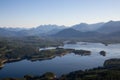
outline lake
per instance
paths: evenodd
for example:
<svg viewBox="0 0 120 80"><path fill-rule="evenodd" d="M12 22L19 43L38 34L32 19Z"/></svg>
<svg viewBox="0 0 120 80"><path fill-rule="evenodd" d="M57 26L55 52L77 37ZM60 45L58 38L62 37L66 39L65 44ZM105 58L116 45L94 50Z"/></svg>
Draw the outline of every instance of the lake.
<svg viewBox="0 0 120 80"><path fill-rule="evenodd" d="M66 74L73 71L80 70L90 69L92 68L99 67L103 66L103 64L106 59L115 58L120 58L120 44L110 44L107 46L103 45L105 44L97 43L80 42L76 43L78 44L65 44L64 46L60 46L61 48L70 49L74 49L79 50L81 49L86 50L90 50L92 52L91 55L87 56L75 55L74 53L70 53L63 56L58 56L52 59L47 60L37 61L32 62L27 60L17 61L19 62L6 63L4 67L0 70L0 78L9 77L22 77L26 74L37 75L41 75L46 72L53 72L58 76L63 75L61 74ZM100 51L104 51L102 50L106 51L106 56L103 56L99 54ZM54 49L54 47L52 48L46 48L49 49Z"/></svg>

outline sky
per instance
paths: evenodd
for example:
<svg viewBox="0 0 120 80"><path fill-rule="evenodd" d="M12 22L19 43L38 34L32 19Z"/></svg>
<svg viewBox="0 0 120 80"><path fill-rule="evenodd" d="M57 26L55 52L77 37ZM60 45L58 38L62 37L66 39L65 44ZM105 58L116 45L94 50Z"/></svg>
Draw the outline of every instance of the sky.
<svg viewBox="0 0 120 80"><path fill-rule="evenodd" d="M0 27L22 27L26 28L35 27L40 25L51 24L61 25L70 26L81 23L82 22L88 23L90 24L100 22L106 22L110 20L114 20L116 21L120 20L120 0L0 0Z"/></svg>

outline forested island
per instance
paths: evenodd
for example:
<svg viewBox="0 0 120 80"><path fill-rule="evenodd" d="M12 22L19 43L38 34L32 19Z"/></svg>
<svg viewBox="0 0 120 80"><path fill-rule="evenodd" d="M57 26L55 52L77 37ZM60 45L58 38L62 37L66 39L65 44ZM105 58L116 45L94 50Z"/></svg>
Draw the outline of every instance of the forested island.
<svg viewBox="0 0 120 80"><path fill-rule="evenodd" d="M87 50L83 50L67 49L57 47L64 44L63 43L59 41L60 42L56 41L53 41L41 40L34 37L28 37L23 40L19 39L15 39L14 41L14 39L10 40L6 39L4 41L0 41L0 66L1 68L4 67L5 62L6 63L18 61L25 59L32 61L40 60L51 59L57 56L61 56L69 53L74 53L80 55L90 55L91 53L92 52ZM56 49L44 50L39 50L40 46L41 48L44 47L48 47L51 46L56 46Z"/></svg>

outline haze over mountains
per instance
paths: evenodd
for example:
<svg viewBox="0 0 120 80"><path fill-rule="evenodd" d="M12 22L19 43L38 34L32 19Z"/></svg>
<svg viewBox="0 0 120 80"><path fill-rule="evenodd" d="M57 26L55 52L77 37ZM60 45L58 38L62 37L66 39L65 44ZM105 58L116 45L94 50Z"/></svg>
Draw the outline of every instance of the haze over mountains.
<svg viewBox="0 0 120 80"><path fill-rule="evenodd" d="M101 23L97 23L93 24L82 23L72 26L73 29L81 31L81 32L94 31L100 28L104 23L102 21Z"/></svg>
<svg viewBox="0 0 120 80"><path fill-rule="evenodd" d="M63 26L53 25L41 25L35 28L26 29L18 28L0 28L0 36L3 37L14 37L29 36L44 36L56 38L99 38L97 37L101 38L99 37L106 38L120 38L120 21L111 21L104 23L104 22L92 24L82 23L75 25L74 25L70 27Z"/></svg>

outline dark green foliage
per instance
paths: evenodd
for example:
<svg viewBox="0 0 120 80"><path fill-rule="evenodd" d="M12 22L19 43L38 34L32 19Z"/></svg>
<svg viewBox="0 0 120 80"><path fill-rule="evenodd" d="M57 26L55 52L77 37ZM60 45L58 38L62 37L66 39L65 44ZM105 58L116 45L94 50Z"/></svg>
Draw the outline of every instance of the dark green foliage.
<svg viewBox="0 0 120 80"><path fill-rule="evenodd" d="M91 53L91 51L85 50L73 50L73 53L81 55L90 55Z"/></svg>
<svg viewBox="0 0 120 80"><path fill-rule="evenodd" d="M106 52L104 51L100 51L100 55L105 56L106 56Z"/></svg>
<svg viewBox="0 0 120 80"><path fill-rule="evenodd" d="M41 54L40 55L39 48L41 47L56 46L61 45L61 43L57 41L42 39L38 37L32 36L28 36L30 37L23 37L19 38L15 37L10 38L8 37L5 38L4 36L4 38L0 37L0 63L3 63L4 60L8 60L5 62L9 62L19 60L27 58L25 59L31 59L35 56L40 57L38 58L43 58L50 57L54 55L52 51L49 52L44 54L45 55ZM49 53L51 54L48 54Z"/></svg>
<svg viewBox="0 0 120 80"><path fill-rule="evenodd" d="M84 71L80 71L82 70L72 72L66 75L62 75L61 77L57 78L56 77L54 73L50 72L48 72L44 74L41 76L35 76L25 75L24 78L26 80L120 80L120 69L105 69L101 68L100 70L100 68L96 69L98 68L89 70ZM8 80L12 79L13 78L9 78ZM18 80L23 80L21 79L15 79Z"/></svg>
<svg viewBox="0 0 120 80"><path fill-rule="evenodd" d="M112 67L119 68L120 68L120 59L108 59L110 60L106 60L104 63L104 66L108 68L112 68L110 67L114 68Z"/></svg>
<svg viewBox="0 0 120 80"><path fill-rule="evenodd" d="M111 70L104 69L100 69L98 70L91 70L89 71L90 70L86 71L81 72L83 71L78 71L72 72L67 75L62 76L60 80L120 80L120 70L113 70L115 69Z"/></svg>

